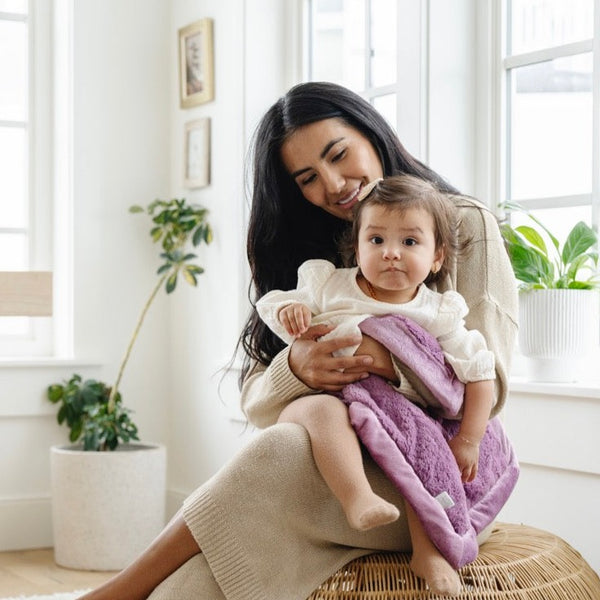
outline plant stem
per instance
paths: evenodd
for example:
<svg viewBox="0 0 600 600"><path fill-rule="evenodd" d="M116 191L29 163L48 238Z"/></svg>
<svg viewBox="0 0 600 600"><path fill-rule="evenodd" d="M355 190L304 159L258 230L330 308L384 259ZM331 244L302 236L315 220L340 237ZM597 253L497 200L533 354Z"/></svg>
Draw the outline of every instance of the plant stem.
<svg viewBox="0 0 600 600"><path fill-rule="evenodd" d="M109 398L107 409L109 414L112 413L115 407L115 400L119 385L126 365L130 356L131 352L147 313L158 292L169 274L169 272L163 274L147 300L142 310L132 336L120 365L116 381L112 387Z"/></svg>

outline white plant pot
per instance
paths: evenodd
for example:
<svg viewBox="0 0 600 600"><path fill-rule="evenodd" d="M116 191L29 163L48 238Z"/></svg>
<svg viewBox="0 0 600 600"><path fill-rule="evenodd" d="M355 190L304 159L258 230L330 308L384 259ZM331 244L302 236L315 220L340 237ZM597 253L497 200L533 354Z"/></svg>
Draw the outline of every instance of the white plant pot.
<svg viewBox="0 0 600 600"><path fill-rule="evenodd" d="M164 526L165 518L166 471L166 448L161 445L126 444L119 446L117 450L104 452L83 451L80 446L55 446L51 448L51 472L52 510L55 562L64 567L86 570L121 570L146 548Z"/></svg>
<svg viewBox="0 0 600 600"><path fill-rule="evenodd" d="M532 379L537 381L568 382L577 381L581 375L581 370L586 358L595 350L598 344L599 318L599 299L597 291L589 290L540 289L520 292L519 297L520 312L519 345L522 353L528 360Z"/></svg>

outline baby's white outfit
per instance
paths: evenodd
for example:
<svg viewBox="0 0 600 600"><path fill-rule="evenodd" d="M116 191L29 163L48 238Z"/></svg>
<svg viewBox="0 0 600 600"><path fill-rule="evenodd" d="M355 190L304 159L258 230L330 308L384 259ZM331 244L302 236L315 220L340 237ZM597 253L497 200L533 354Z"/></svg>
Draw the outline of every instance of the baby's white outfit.
<svg viewBox="0 0 600 600"><path fill-rule="evenodd" d="M460 293L450 290L440 294L421 284L415 297L407 303L397 304L378 301L364 294L357 282L358 267L350 268L337 268L329 261L317 259L304 262L298 270L298 284L296 289L287 291L274 290L264 295L257 303L257 309L260 316L270 329L288 344L294 341L279 321L278 314L283 307L294 302L305 304L313 314L312 325L324 323L335 326L335 329L321 338L323 340L360 333L358 324L368 317L392 314L400 314L411 319L436 337L448 361L462 383L495 379L495 362L493 353L488 350L484 337L479 331L465 329L464 319L469 309ZM352 355L357 350L358 345L339 350L335 355Z"/></svg>

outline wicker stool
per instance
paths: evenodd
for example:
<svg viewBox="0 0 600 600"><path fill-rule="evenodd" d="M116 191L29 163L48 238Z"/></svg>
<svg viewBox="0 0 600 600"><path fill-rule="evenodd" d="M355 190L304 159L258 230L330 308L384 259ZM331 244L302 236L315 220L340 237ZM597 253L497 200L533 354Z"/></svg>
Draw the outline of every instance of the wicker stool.
<svg viewBox="0 0 600 600"><path fill-rule="evenodd" d="M464 590L456 599L463 600L600 600L600 578L576 551L562 539L550 533L529 526L497 523L487 541L482 545L477 560L459 570ZM377 553L354 560L334 574L312 593L308 600L426 600L440 597L429 593L424 582L413 575L409 567L409 555L398 553Z"/></svg>

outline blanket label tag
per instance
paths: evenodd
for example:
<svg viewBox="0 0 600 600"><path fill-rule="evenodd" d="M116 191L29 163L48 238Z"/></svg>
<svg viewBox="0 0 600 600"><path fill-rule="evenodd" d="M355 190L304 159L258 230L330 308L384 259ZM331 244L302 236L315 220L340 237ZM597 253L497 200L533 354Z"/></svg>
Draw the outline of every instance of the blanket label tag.
<svg viewBox="0 0 600 600"><path fill-rule="evenodd" d="M452 508L455 504L450 495L445 491L442 491L436 498L436 499L444 509L447 509Z"/></svg>

